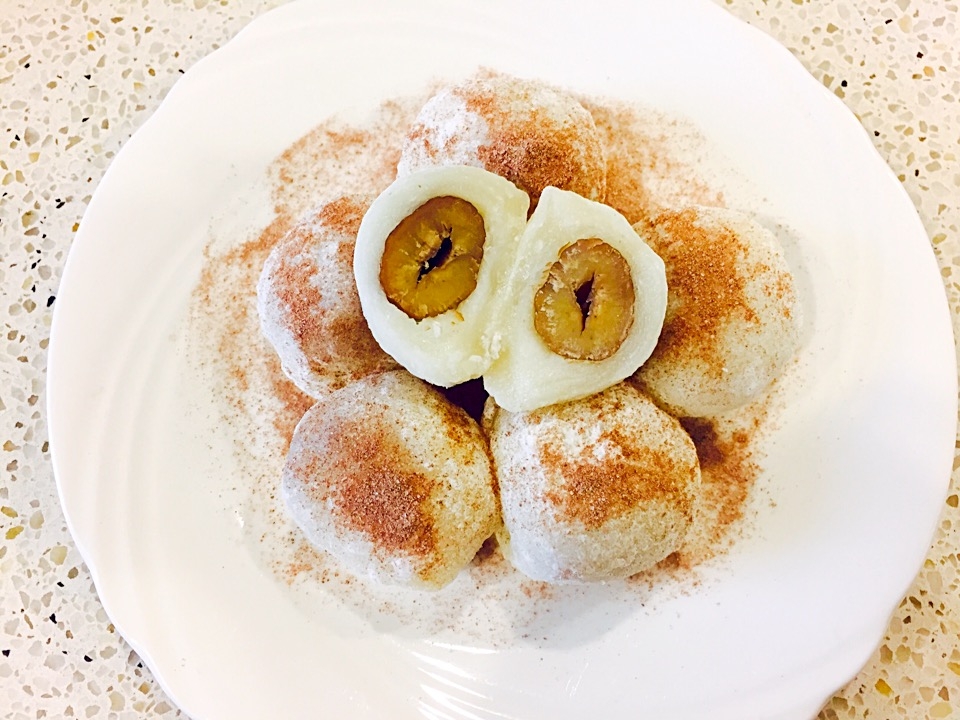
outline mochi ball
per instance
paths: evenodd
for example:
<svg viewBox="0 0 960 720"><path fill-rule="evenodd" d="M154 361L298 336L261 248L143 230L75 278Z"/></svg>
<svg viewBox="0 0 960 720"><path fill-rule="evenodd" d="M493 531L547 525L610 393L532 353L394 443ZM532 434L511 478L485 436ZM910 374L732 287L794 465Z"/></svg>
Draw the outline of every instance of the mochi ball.
<svg viewBox="0 0 960 720"><path fill-rule="evenodd" d="M678 422L630 384L621 383L602 392L580 400L552 405L535 411L511 413L488 401L484 416L499 486L503 526L497 536L504 554L516 568L532 579L555 583L599 581L621 578L649 569L679 547L691 523L696 495L700 485L700 471L695 446Z"/></svg>
<svg viewBox="0 0 960 720"><path fill-rule="evenodd" d="M318 401L302 418L295 431L282 474L281 495L293 519L314 546L333 555L350 572L375 581L429 589L440 588L453 580L499 524L494 480L486 440L477 423L430 386L403 371L393 371L358 380Z"/></svg>
<svg viewBox="0 0 960 720"><path fill-rule="evenodd" d="M529 194L533 212L543 188L551 186L574 192L592 200L603 201L606 189L606 163L604 147L592 116L571 93L538 81L497 74L482 75L442 89L429 99L418 115L404 142L398 168L399 176L437 165L470 165L480 167L504 177Z"/></svg>
<svg viewBox="0 0 960 720"><path fill-rule="evenodd" d="M699 417L724 413L757 398L782 372L800 348L802 312L793 277L776 236L749 215L728 209L697 207L660 215L647 230L646 240L664 261L668 288L666 314L657 347L635 376L645 390L674 415Z"/></svg>

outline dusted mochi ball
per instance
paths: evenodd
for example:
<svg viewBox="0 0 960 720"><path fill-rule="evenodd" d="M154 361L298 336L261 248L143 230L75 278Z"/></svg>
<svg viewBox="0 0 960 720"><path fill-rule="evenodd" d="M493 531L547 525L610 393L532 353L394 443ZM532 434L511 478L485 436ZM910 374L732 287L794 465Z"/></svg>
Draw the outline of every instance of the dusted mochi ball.
<svg viewBox="0 0 960 720"><path fill-rule="evenodd" d="M531 196L531 210L535 207L544 188L550 186L572 191L592 200L604 200L606 184L605 153L593 118L577 99L568 93L540 82L501 75L476 77L441 90L424 105L405 140L398 168L400 176L428 167L443 165L470 165L480 167L507 178Z"/></svg>
<svg viewBox="0 0 960 720"><path fill-rule="evenodd" d="M433 389L403 371L393 371L359 380L319 400L302 418L295 431L282 475L282 496L293 519L313 545L332 554L352 573L386 583L433 589L448 584L473 557L498 524L493 475L485 439L477 423Z"/></svg>
<svg viewBox="0 0 960 720"><path fill-rule="evenodd" d="M495 323L501 313L503 284L511 267L519 237L525 225L529 197L504 178L476 167L456 166L427 169L395 180L371 205L360 226L355 251L354 270L362 311L378 344L413 375L445 388L480 376L500 353L500 332Z"/></svg>
<svg viewBox="0 0 960 720"><path fill-rule="evenodd" d="M632 375L654 349L663 323L667 292L663 263L620 214L610 207L586 199L574 193L548 187L521 236L509 281L502 290L505 310L498 319L503 341L500 355L484 375L484 386L499 406L514 412L531 410L558 402L580 398L604 389Z"/></svg>
<svg viewBox="0 0 960 720"><path fill-rule="evenodd" d="M526 413L509 413L489 401L484 416L499 484L503 527L497 536L504 554L517 569L533 579L557 583L603 580L626 577L650 568L679 547L692 520L694 501L700 485L700 470L694 445L677 420L664 412L632 385L623 382L591 397Z"/></svg>
<svg viewBox="0 0 960 720"><path fill-rule="evenodd" d="M656 349L635 376L653 397L675 415L696 417L718 414L738 407L758 397L783 370L799 349L802 313L792 275L776 237L747 214L726 209L701 207L660 215L647 231L650 244L665 262L669 296L663 329Z"/></svg>
<svg viewBox="0 0 960 720"><path fill-rule="evenodd" d="M381 349L373 337L363 316L354 280L353 257L357 234L362 217L370 202L368 198L343 197L320 207L306 216L281 239L266 261L257 285L257 305L262 332L279 356L284 373L304 392L315 398L364 376L397 367L396 362Z"/></svg>

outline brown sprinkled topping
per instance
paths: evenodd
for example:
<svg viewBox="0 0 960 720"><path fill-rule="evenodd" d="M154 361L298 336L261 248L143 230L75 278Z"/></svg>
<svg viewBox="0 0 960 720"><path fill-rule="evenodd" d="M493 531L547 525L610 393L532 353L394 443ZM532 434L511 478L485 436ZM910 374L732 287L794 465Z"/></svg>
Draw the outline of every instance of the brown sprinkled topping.
<svg viewBox="0 0 960 720"><path fill-rule="evenodd" d="M646 502L657 500L667 500L690 512L689 503L684 491L696 471L695 465L684 463L668 449L661 450L641 445L615 428L602 434L598 443L608 445L610 456L601 461L591 459L570 457L553 445L546 445L541 449L540 458L547 472L562 479L562 485L556 490L547 493L546 497L566 519L581 522L589 529L596 529L609 520L621 516Z"/></svg>
<svg viewBox="0 0 960 720"><path fill-rule="evenodd" d="M642 112L635 106L605 99L580 98L581 103L591 114L605 149L606 161L606 193L604 202L619 211L631 224L640 223L648 225L668 200L670 205L724 205L723 196L709 187L688 163L682 162L676 157L675 137L679 130L677 121L648 111Z"/></svg>
<svg viewBox="0 0 960 720"><path fill-rule="evenodd" d="M353 257L357 231L368 203L350 197L342 197L321 207L313 221L297 225L281 242L285 251L280 254L272 274L272 286L280 302L287 310L282 319L303 349L318 374L325 374L324 366L335 363L340 369L351 367L355 379L367 373L386 369L395 365L375 341L363 316L357 291L353 281ZM315 281L318 275L317 254L324 243L336 243L334 255L337 266L323 269L324 278L338 286L327 288ZM324 291L338 294L333 308L324 305ZM351 379L345 376L340 383Z"/></svg>
<svg viewBox="0 0 960 720"><path fill-rule="evenodd" d="M716 377L722 377L724 363L718 352L717 336L733 318L750 323L760 322L745 293L745 284L763 270L757 267L744 268L742 261L748 251L744 243L733 231L726 228L704 227L698 224L696 210L689 209L676 213L663 213L653 223L659 231L652 233L651 244L665 262L668 288L668 307L660 339L652 357L661 360L675 359L679 355L694 352Z"/></svg>
<svg viewBox="0 0 960 720"><path fill-rule="evenodd" d="M602 148L592 146L585 138L584 129L574 122L559 125L557 121L548 117L542 109L532 106L526 114L504 111L500 99L491 87L481 85L456 88L455 92L463 99L468 110L484 118L489 126L489 142L479 148L479 158L485 167L507 178L530 195L531 201L529 212L533 213L543 188L551 186L573 191L590 198L601 199L605 182L605 169L602 156ZM592 120L584 113L593 131ZM599 188L601 197L596 197Z"/></svg>
<svg viewBox="0 0 960 720"><path fill-rule="evenodd" d="M315 273L311 250L316 238L302 226L298 226L282 241L286 251L281 255L273 273L273 285L280 300L289 310L285 318L292 333L301 341L305 335L309 333L314 322L314 308L318 307L322 300L321 290L307 280Z"/></svg>
<svg viewBox="0 0 960 720"><path fill-rule="evenodd" d="M529 122L518 128L503 129L493 138L491 144L479 147L480 158L486 167L496 167L498 172L531 196L531 211L535 207L544 188L549 186L578 191L588 196L591 192L580 179L581 169L570 149L571 145L578 141L578 134L574 128L544 133L537 113L533 113Z"/></svg>
<svg viewBox="0 0 960 720"><path fill-rule="evenodd" d="M315 401L301 391L281 372L279 358L270 358L276 367L270 374L270 383L273 395L280 401L281 407L275 414L273 420L273 426L283 444L284 452L288 450L296 425Z"/></svg>
<svg viewBox="0 0 960 720"><path fill-rule="evenodd" d="M317 215L317 220L326 227L337 233L355 237L358 233L360 224L369 204L353 197L345 196L322 206Z"/></svg>
<svg viewBox="0 0 960 720"><path fill-rule="evenodd" d="M395 435L395 430L371 417L366 422L343 420L335 427L328 428L328 441L325 458L315 460L325 475L337 479L331 489L335 512L344 525L369 537L377 551L387 554L403 553L422 558L430 556L438 546L429 503L435 482L424 473ZM315 497L315 502L322 503L323 497Z"/></svg>
<svg viewBox="0 0 960 720"><path fill-rule="evenodd" d="M394 179L396 166L400 153L401 125L409 122L409 110L395 102L386 101L379 109L378 118L371 127L363 128L345 126L334 118L322 123L291 146L278 158L272 169L275 179L274 200L277 213L297 217L316 204L319 198L327 198L350 192L379 193Z"/></svg>

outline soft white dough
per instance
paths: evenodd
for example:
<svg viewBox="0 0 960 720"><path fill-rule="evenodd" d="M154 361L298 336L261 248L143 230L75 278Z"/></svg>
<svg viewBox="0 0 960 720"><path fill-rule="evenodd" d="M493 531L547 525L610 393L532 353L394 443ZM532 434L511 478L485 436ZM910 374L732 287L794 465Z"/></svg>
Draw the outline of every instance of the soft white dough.
<svg viewBox="0 0 960 720"><path fill-rule="evenodd" d="M581 398L604 389L633 374L653 351L663 323L667 294L663 262L646 244L623 216L608 206L588 200L574 193L549 187L543 191L537 207L520 239L517 256L505 292L504 312L497 322L503 334L501 355L484 375L484 387L500 406L513 412L527 411L555 403ZM634 322L621 347L610 357L597 361L568 359L553 352L540 337L534 326L534 299L548 272L563 248L579 240L598 237L620 252L630 266L635 291Z"/></svg>
<svg viewBox="0 0 960 720"><path fill-rule="evenodd" d="M360 225L354 259L354 272L363 313L375 338L383 350L415 376L445 388L481 376L499 354L502 334L493 322L499 314L502 296L501 291L513 259L517 241L524 228L529 200L528 196L507 180L479 168L458 166L427 169L398 179L374 201ZM386 238L401 221L428 200L439 196L454 196L470 202L484 218L486 237L476 288L457 308L417 321L390 302L380 284L379 273Z"/></svg>
<svg viewBox="0 0 960 720"><path fill-rule="evenodd" d="M596 395L526 413L509 413L489 401L483 415L499 484L503 527L497 537L505 557L519 570L535 580L557 583L597 581L626 577L648 569L679 548L691 524L700 483L700 470L694 445L677 420L660 409L631 384L620 383Z"/></svg>
<svg viewBox="0 0 960 720"><path fill-rule="evenodd" d="M646 390L674 415L698 417L724 413L755 399L778 377L800 348L802 311L792 275L776 236L746 213L723 208L697 207L674 213L666 213L654 221L649 240L665 261L669 285L668 304L661 343L636 376Z"/></svg>

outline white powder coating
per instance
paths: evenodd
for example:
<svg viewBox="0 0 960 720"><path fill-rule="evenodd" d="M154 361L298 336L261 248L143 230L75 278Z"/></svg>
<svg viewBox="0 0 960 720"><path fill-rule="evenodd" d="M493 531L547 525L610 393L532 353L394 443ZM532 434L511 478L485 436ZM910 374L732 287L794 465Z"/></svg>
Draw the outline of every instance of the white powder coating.
<svg viewBox="0 0 960 720"><path fill-rule="evenodd" d="M729 209L699 207L687 211L701 232L673 233L682 224L656 223L649 233L651 245L665 260L669 290L662 344L635 375L643 387L674 415L696 417L715 415L737 408L758 397L778 377L800 349L802 310L792 276L777 237L747 214ZM702 257L705 268L722 248L737 247L731 278L726 278L730 290L723 303L714 303L714 320L709 328L697 328L698 305L706 300L677 274L688 273L689 258ZM722 233L731 234L740 242L719 241Z"/></svg>
<svg viewBox="0 0 960 720"><path fill-rule="evenodd" d="M467 165L480 167L505 177L530 194L534 206L544 187L553 186L574 191L590 199L603 200L606 187L606 165L604 149L592 115L571 94L542 82L500 75L473 78L441 90L424 105L406 138L398 166L398 177L426 168L447 165Z"/></svg>
<svg viewBox="0 0 960 720"><path fill-rule="evenodd" d="M484 416L499 484L503 527L497 536L503 553L518 570L536 580L558 583L604 580L627 577L650 568L678 548L692 520L693 505L701 480L694 443L677 422L631 385L622 383L589 398L527 413L509 413L488 400Z"/></svg>
<svg viewBox="0 0 960 720"><path fill-rule="evenodd" d="M396 363L377 346L364 320L353 277L352 256L361 213L369 204L369 198L341 198L308 214L282 238L265 262L257 287L257 306L262 332L279 355L283 371L302 391L316 398L359 378L396 367Z"/></svg>
<svg viewBox="0 0 960 720"><path fill-rule="evenodd" d="M514 267L504 293L507 299L499 323L503 337L503 348L497 360L484 375L484 387L500 406L514 412L531 410L555 403L581 398L604 389L632 375L653 351L662 325L667 299L667 289L663 262L644 242L621 214L609 207L556 188L546 188L521 238ZM619 252L629 265L635 293L633 325L619 349L605 360L576 360L563 357L549 348L537 332L534 322L534 298L563 248L580 240L598 237Z"/></svg>
<svg viewBox="0 0 960 720"><path fill-rule="evenodd" d="M500 352L500 331L493 321L500 315L503 301L502 289L512 264L518 239L525 226L529 197L507 180L478 168L460 166L427 169L398 179L374 201L361 224L356 245L354 265L356 284L363 313L379 346L414 375L437 385L448 387L478 377L484 373ZM457 308L417 321L389 301L380 282L380 268L386 239L402 220L430 199L439 196L459 197L473 205L483 218L485 230L483 253L475 289Z"/></svg>
<svg viewBox="0 0 960 720"><path fill-rule="evenodd" d="M450 582L475 555L485 540L493 534L498 522L494 483L486 442L477 423L428 386L401 370L366 378L333 393L310 408L296 428L281 479L283 499L295 521L313 545L334 555L349 572L381 582L435 590Z"/></svg>

